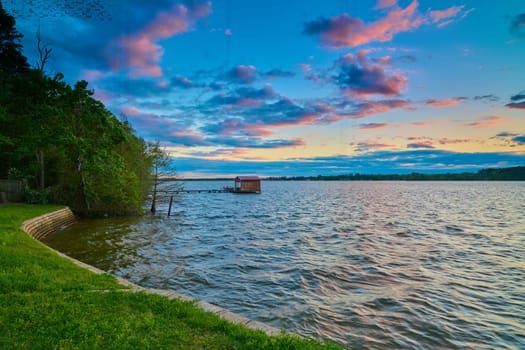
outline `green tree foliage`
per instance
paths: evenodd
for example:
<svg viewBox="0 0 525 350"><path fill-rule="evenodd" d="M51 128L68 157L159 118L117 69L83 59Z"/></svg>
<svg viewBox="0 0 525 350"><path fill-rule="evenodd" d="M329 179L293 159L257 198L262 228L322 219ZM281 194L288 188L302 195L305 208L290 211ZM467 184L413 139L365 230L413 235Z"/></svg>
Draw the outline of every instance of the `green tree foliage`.
<svg viewBox="0 0 525 350"><path fill-rule="evenodd" d="M133 214L141 211L143 200L151 183L150 173L154 157L148 153L148 148L144 141L138 137L128 123L119 121L101 102L93 98L93 91L89 90L87 81L79 81L73 87L64 82L61 74L51 77L46 76L42 69L26 68L27 60L21 58L20 47L14 44L19 36L14 28L14 20L2 10L0 54L8 53L8 59L0 61L0 114L0 178L13 177L22 178L27 184L27 199L34 201L52 201L70 206L78 213L89 215L110 215ZM12 39L3 40L4 36ZM4 26L4 18L8 26Z"/></svg>
<svg viewBox="0 0 525 350"><path fill-rule="evenodd" d="M5 76L13 76L23 72L29 68L26 57L22 53L22 46L19 42L23 36L15 29L15 19L6 12L3 8L1 1L0 2L0 56L1 68L0 75Z"/></svg>
<svg viewBox="0 0 525 350"><path fill-rule="evenodd" d="M161 148L159 141L148 144L148 152L150 156L152 164L153 176L153 186L152 199L150 211L153 213L156 211L157 190L160 180L162 176L167 176L167 174L163 174L163 170L169 165L169 157L166 151Z"/></svg>

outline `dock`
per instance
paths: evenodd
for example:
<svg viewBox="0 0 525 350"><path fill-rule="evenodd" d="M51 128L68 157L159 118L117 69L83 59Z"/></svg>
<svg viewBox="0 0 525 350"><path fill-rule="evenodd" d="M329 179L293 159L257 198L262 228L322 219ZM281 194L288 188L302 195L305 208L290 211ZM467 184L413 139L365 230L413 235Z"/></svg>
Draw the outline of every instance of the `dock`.
<svg viewBox="0 0 525 350"><path fill-rule="evenodd" d="M155 186L155 189L153 193L152 203L150 212L154 213L156 210L156 203L157 199L169 199L168 216L171 216L171 212L174 196L179 194L188 193L224 193L247 194L260 194L261 192L260 178L256 176L237 176L234 181L234 187L225 187L221 189L182 189L184 188L160 190Z"/></svg>
<svg viewBox="0 0 525 350"><path fill-rule="evenodd" d="M185 193L225 193L229 192L228 190L224 189L196 189L186 190L183 189L179 190L171 190L167 191L157 190L156 193L167 196L174 194Z"/></svg>

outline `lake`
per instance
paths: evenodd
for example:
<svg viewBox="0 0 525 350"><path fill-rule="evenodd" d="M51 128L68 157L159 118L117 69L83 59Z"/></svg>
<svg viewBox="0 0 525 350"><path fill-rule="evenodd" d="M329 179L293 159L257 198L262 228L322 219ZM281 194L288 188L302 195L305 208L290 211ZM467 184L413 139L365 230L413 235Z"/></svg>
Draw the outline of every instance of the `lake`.
<svg viewBox="0 0 525 350"><path fill-rule="evenodd" d="M370 182L262 181L262 194L200 193L179 194L175 197L171 217L167 217L167 200L160 203L156 214L142 217L83 221L49 238L46 243L56 249L82 261L146 287L169 289L216 304L249 318L295 333L320 339L330 339L342 345L375 349L514 349L525 348L525 183L513 182ZM185 181L185 189L218 189L234 183L221 181Z"/></svg>

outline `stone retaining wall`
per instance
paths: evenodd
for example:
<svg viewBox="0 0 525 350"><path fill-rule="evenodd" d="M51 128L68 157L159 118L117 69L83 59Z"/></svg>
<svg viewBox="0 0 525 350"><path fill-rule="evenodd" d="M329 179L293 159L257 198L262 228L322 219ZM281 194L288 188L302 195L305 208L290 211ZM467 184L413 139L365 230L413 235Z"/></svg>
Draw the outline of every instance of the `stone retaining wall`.
<svg viewBox="0 0 525 350"><path fill-rule="evenodd" d="M22 229L36 239L41 240L47 236L57 231L70 225L76 221L75 216L69 208L65 208L25 221L22 225Z"/></svg>
<svg viewBox="0 0 525 350"><path fill-rule="evenodd" d="M155 294L164 296L170 299L179 299L194 302L197 306L206 311L211 312L228 321L245 326L251 329L260 330L270 335L277 335L282 334L280 330L260 322L251 320L245 317L233 313L228 310L201 300L195 299L172 291L148 288L142 287L122 278L115 276L119 284L130 288L131 291ZM22 229L36 239L39 240L75 222L76 218L69 208L66 208L50 213L25 221L22 225ZM107 272L72 258L45 245L45 246L53 251L57 254L71 261L77 265L98 274L103 274Z"/></svg>

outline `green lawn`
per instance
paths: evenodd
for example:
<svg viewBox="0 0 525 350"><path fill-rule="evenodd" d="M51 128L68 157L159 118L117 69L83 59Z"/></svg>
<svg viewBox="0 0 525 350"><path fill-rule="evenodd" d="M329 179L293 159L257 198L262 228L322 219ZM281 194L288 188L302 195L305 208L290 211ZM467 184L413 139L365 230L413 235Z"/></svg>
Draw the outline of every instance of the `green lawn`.
<svg viewBox="0 0 525 350"><path fill-rule="evenodd" d="M49 206L2 205L0 209L0 349L308 349L340 349L333 344L325 344L288 335L274 337L220 319L212 313L203 311L190 303L150 294L130 292L116 282L112 276L92 273L55 254L44 246L31 238L19 228L24 220L61 208Z"/></svg>

